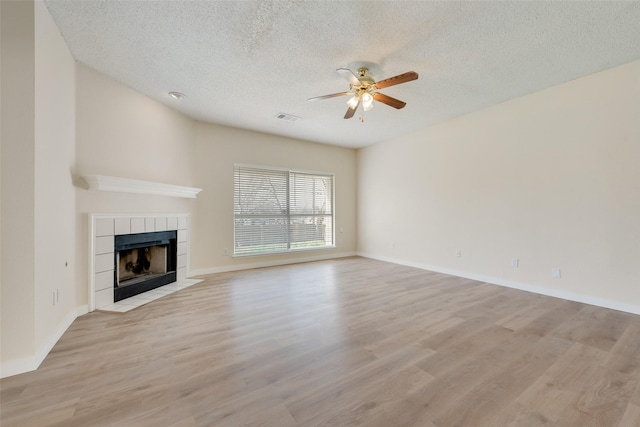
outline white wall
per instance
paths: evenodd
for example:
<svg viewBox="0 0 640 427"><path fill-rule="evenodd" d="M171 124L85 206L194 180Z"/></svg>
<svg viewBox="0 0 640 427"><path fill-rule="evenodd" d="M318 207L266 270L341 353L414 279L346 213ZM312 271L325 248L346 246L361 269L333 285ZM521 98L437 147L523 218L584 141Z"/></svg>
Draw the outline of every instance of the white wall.
<svg viewBox="0 0 640 427"><path fill-rule="evenodd" d="M193 237L191 266L196 274L223 271L267 265L273 265L296 261L320 259L341 256L354 255L356 250L356 150L324 145L210 124L198 123L196 135L196 158L195 169L198 175L198 184L205 190L198 196L196 220L193 228L198 231ZM235 257L222 255L225 247L233 254L233 163L237 163L335 173L335 226L336 248L256 257Z"/></svg>
<svg viewBox="0 0 640 427"><path fill-rule="evenodd" d="M97 174L194 187L198 187L194 170L195 145L194 140L195 122L164 105L141 94L85 66L78 64L76 70L76 133L77 137L75 175L77 188L76 221L76 264L77 296L79 304L86 307L88 303L88 213L194 213L196 201L192 199L87 190L86 184L80 177L86 174Z"/></svg>
<svg viewBox="0 0 640 427"><path fill-rule="evenodd" d="M459 275L640 313L640 139L640 60L446 122L397 139L358 151L358 243L360 252L365 255ZM550 272L553 267L561 268L561 279L553 279ZM519 268L510 267L510 259L520 259ZM462 250L461 258L455 258L455 250Z"/></svg>

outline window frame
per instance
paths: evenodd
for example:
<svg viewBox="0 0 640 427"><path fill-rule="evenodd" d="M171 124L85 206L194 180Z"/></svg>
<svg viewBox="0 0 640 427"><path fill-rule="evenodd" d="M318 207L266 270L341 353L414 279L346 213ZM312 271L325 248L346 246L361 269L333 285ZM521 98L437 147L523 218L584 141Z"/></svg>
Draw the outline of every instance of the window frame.
<svg viewBox="0 0 640 427"><path fill-rule="evenodd" d="M286 168L240 163L233 163L233 250L231 256L237 258L264 256L317 250L336 249L336 241L335 218L336 214L335 203L335 173L331 172L298 169ZM291 174L309 175L313 175L330 178L331 182L331 244L327 244L322 246L316 246L292 248L291 233L291 229L288 227L287 240L287 248L275 250L249 253L237 253L236 234L236 222L237 218L236 207L237 188L236 187L236 176L237 170L243 168L252 169L257 171L274 172L281 172L286 173L287 189L286 201L287 209L286 214L276 215L272 217L286 218L287 223L290 228L292 218L303 216L305 214L292 214L291 209L292 190L291 185Z"/></svg>

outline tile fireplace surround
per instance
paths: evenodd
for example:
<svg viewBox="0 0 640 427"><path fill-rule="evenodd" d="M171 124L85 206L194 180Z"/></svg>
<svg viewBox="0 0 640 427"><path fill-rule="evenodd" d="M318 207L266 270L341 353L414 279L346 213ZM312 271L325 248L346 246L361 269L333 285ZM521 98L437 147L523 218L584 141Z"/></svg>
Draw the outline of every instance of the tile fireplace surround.
<svg viewBox="0 0 640 427"><path fill-rule="evenodd" d="M189 261L189 214L171 213L173 214L89 214L89 311L113 306L114 302L114 236L160 231L177 231L177 282L184 281L187 276Z"/></svg>

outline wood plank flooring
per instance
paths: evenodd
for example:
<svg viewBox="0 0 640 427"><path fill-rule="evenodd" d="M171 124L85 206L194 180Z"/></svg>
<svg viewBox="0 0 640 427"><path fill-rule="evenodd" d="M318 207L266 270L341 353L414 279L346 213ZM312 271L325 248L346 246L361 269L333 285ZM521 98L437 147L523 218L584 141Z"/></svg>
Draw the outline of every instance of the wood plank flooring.
<svg viewBox="0 0 640 427"><path fill-rule="evenodd" d="M203 282L123 314L95 312L77 318L37 371L0 380L0 425L9 426L411 426L438 427L469 426L640 426L640 316L610 310L369 259L350 258L205 276Z"/></svg>

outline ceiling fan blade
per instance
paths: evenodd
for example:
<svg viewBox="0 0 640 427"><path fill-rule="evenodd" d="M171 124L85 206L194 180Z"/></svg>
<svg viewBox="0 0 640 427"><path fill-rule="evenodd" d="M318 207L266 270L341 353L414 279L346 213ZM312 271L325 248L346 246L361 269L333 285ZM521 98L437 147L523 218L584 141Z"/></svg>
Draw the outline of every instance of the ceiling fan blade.
<svg viewBox="0 0 640 427"><path fill-rule="evenodd" d="M360 104L360 100L358 97L358 101L354 108L350 107L349 108L344 117L344 119L348 119L353 117L356 111Z"/></svg>
<svg viewBox="0 0 640 427"><path fill-rule="evenodd" d="M314 101L326 99L336 97L347 95L351 92L341 92L339 93L329 94L327 95L309 98L308 101Z"/></svg>
<svg viewBox="0 0 640 427"><path fill-rule="evenodd" d="M358 78L357 77L351 70L343 68L340 68L336 70L339 74L348 80L351 85L358 86L361 84Z"/></svg>
<svg viewBox="0 0 640 427"><path fill-rule="evenodd" d="M402 109L407 104L404 102L399 100L383 94L381 93L374 93L373 96L374 99L385 104L397 109Z"/></svg>
<svg viewBox="0 0 640 427"><path fill-rule="evenodd" d="M419 75L415 71L411 71L389 78L388 78L375 83L376 88L380 89L407 82L418 79Z"/></svg>

